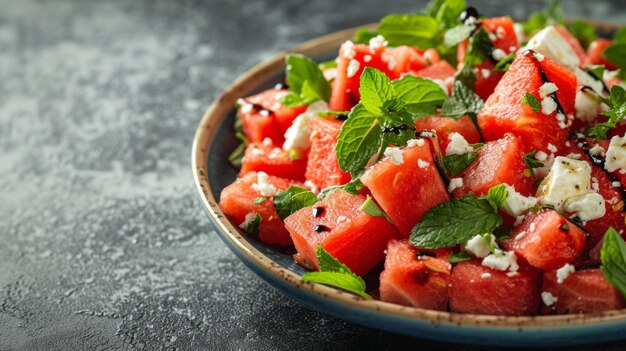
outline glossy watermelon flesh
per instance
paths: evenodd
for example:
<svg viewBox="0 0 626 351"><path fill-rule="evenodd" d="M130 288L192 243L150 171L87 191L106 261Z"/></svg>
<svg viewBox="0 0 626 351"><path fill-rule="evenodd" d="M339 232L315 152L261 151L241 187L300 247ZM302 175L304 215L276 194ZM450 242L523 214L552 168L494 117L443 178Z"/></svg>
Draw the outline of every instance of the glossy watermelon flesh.
<svg viewBox="0 0 626 351"><path fill-rule="evenodd" d="M335 147L337 143L337 138L341 130L342 122L331 117L325 118L315 118L309 122L312 132L310 139L311 141L311 148L309 153L305 176L307 180L313 183L319 190L327 187L345 184L351 180L351 175L347 172L342 171L336 158Z"/></svg>
<svg viewBox="0 0 626 351"><path fill-rule="evenodd" d="M245 98L246 102L254 105L247 113L243 106L238 109L238 114L241 119L244 133L249 142L261 142L266 138L270 138L277 145L281 145L284 140L284 133L291 125L294 119L300 114L305 111L306 106L299 106L291 108L285 108L280 100L290 92L285 89L269 89L258 94Z"/></svg>
<svg viewBox="0 0 626 351"><path fill-rule="evenodd" d="M425 78L436 79L444 81L444 80L454 78L456 71L447 61L440 61L422 69L415 71L409 71L408 73L421 77Z"/></svg>
<svg viewBox="0 0 626 351"><path fill-rule="evenodd" d="M529 93L540 99L539 89L543 84L542 71L547 80L557 85L556 97L566 116L573 115L576 90L576 77L568 70L555 63L546 57L541 62L535 58L532 51L528 50L518 54L508 71L500 81L494 92L487 100L482 110L478 115L478 121L486 141L500 139L505 133L512 133L520 137L524 143L527 151L536 150L550 153L547 145L551 144L561 150L568 137L568 129L560 126L556 117L557 111L553 112L549 115L545 115L540 111L539 115L533 111L530 105L521 103L525 94Z"/></svg>
<svg viewBox="0 0 626 351"><path fill-rule="evenodd" d="M373 197L383 210L391 219L394 225L401 234L402 238L408 238L413 227L431 207L449 200L449 194L433 159L430 139L424 139L423 146L419 145L403 148L403 162L398 165L394 164L390 158L385 158L369 169L361 178L362 183L369 189Z"/></svg>
<svg viewBox="0 0 626 351"><path fill-rule="evenodd" d="M620 67L612 63L605 58L603 54L605 49L612 44L612 40L608 39L600 38L593 41L589 46L587 50L587 58L586 65L605 65L606 68L610 70L616 70Z"/></svg>
<svg viewBox="0 0 626 351"><path fill-rule="evenodd" d="M415 120L416 131L435 131L437 135L441 150L445 151L447 146L449 143L449 135L454 132L461 134L469 144L478 143L480 140L480 134L471 120L468 116L461 117L460 119L455 119L448 117L432 116L431 116Z"/></svg>
<svg viewBox="0 0 626 351"><path fill-rule="evenodd" d="M397 238L398 234L394 227L383 217L372 217L359 209L367 197L360 195L352 195L342 190L338 190L328 195L313 206L306 207L301 209L285 219L285 225L290 234L296 248L301 257L313 267L319 269L316 254L317 245L320 245L333 256L350 268L355 274L364 275L384 258L384 251L389 240Z"/></svg>
<svg viewBox="0 0 626 351"><path fill-rule="evenodd" d="M239 175L241 176L252 171L262 171L271 175L283 178L296 180L301 182L305 182L305 174L307 163L307 159L306 154L302 155L294 155L295 159L291 156L289 152L281 149L270 143L251 143L247 146Z"/></svg>
<svg viewBox="0 0 626 351"><path fill-rule="evenodd" d="M533 184L534 180L527 170L527 167L523 160L524 152L524 148L521 139L511 134L505 134L503 138L495 141L488 142L484 146L477 150L478 158L464 171L459 175L463 180L463 186L454 192L455 197L461 197L473 192L477 196L486 195L489 189L494 186L501 184L507 184L514 187L516 191L526 196L534 195L536 188Z"/></svg>
<svg viewBox="0 0 626 351"><path fill-rule="evenodd" d="M246 215L250 213L258 213L261 217L261 221L258 228L258 239L263 242L270 244L287 245L291 245L292 243L289 233L285 228L283 220L278 216L271 197L257 205L252 201L262 196L258 191L252 188L252 184L257 183L257 172L250 172L223 189L220 196L219 207L235 226L237 226L244 222ZM301 184L273 176L269 176L269 182L278 190L282 190L286 189L293 184L302 186Z"/></svg>
<svg viewBox="0 0 626 351"><path fill-rule="evenodd" d="M400 77L402 74L413 71L419 71L425 68L430 64L437 63L435 62L429 62L423 55L424 51L413 47L405 46L401 46L393 48L387 48L386 53L387 63L392 56L391 63L388 63L388 68L392 69L392 75L393 79ZM438 60L439 58L438 53L436 56L432 55L431 56Z"/></svg>
<svg viewBox="0 0 626 351"><path fill-rule="evenodd" d="M453 267L449 286L450 308L451 312L493 315L507 315L516 316L537 314L539 307L539 289L541 285L540 271L519 261L520 268L515 275L509 275L504 271L495 270L481 265L481 259L474 259L469 261L460 262Z"/></svg>
<svg viewBox="0 0 626 351"><path fill-rule="evenodd" d="M585 231L569 221L556 211L549 209L544 209L534 213L529 213L520 225L515 227L510 238L501 242L501 246L508 251L514 251L517 257L522 258L531 265L542 270L548 270L560 268L565 264L574 262L586 244L586 235Z"/></svg>
<svg viewBox="0 0 626 351"><path fill-rule="evenodd" d="M388 244L384 270L380 276L380 300L403 305L435 310L446 310L448 303L448 286L451 270L451 265L448 258L451 252L449 249L433 250L418 249L406 240L391 240Z"/></svg>
<svg viewBox="0 0 626 351"><path fill-rule="evenodd" d="M570 274L562 283L558 284L556 271L546 271L543 275L543 281L542 292L547 292L556 298L555 303L549 306L542 302L542 314L559 314L594 313L611 310L621 309L626 307L624 299L620 292L607 282L599 268L589 269L578 270Z"/></svg>

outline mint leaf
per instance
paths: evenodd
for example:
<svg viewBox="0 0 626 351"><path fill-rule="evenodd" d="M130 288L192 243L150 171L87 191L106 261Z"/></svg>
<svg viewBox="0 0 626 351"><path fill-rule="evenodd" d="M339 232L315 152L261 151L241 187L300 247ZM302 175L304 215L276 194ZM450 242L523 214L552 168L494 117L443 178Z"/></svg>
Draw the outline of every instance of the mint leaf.
<svg viewBox="0 0 626 351"><path fill-rule="evenodd" d="M382 72L376 69L367 66L361 74L359 92L361 96L361 102L366 109L374 115L378 115L382 114L382 110L383 104L394 96L394 89L389 78Z"/></svg>
<svg viewBox="0 0 626 351"><path fill-rule="evenodd" d="M529 16L527 21L523 23L524 33L529 35L550 25L555 23L560 24L564 24L564 11L560 1L552 1L547 8L541 11L534 13Z"/></svg>
<svg viewBox="0 0 626 351"><path fill-rule="evenodd" d="M418 14L393 14L387 16L382 19L378 28L378 33L384 36L390 46L396 46L407 45L426 49L435 46L437 40L437 36L439 32L439 23L436 19L429 16Z"/></svg>
<svg viewBox="0 0 626 351"><path fill-rule="evenodd" d="M477 198L470 194L466 197L454 199L435 206L424 215L421 221L413 227L409 240L412 244L418 247L432 249L451 247L465 242L478 234L491 233L502 224L502 218L495 212L487 199L483 197Z"/></svg>
<svg viewBox="0 0 626 351"><path fill-rule="evenodd" d="M539 168L544 167L544 164L536 159L535 155L537 152L537 150L532 150L532 151L524 155L523 159L533 178L535 177L534 168Z"/></svg>
<svg viewBox="0 0 626 351"><path fill-rule="evenodd" d="M354 195L358 195L360 190L363 188L363 184L361 183L360 179L356 178L347 183L343 185L337 186L332 186L321 190L318 195L318 199L322 199L324 198L333 192L339 190L343 190L350 194Z"/></svg>
<svg viewBox="0 0 626 351"><path fill-rule="evenodd" d="M313 205L317 202L317 197L309 190L296 186L290 186L288 189L277 192L273 200L274 205L278 214L281 219L284 219L295 212L302 208Z"/></svg>
<svg viewBox="0 0 626 351"><path fill-rule="evenodd" d="M368 196L366 200L358 209L372 217L385 217L390 224L394 224L391 220L383 210L376 203L372 198Z"/></svg>
<svg viewBox="0 0 626 351"><path fill-rule="evenodd" d="M460 155L449 155L442 158L442 162L445 170L448 175L453 177L458 175L470 166L473 161L478 157L478 153L474 152L470 152Z"/></svg>
<svg viewBox="0 0 626 351"><path fill-rule="evenodd" d="M317 116L320 117L329 117L346 116L346 118L350 111L325 111L321 112L318 112Z"/></svg>
<svg viewBox="0 0 626 351"><path fill-rule="evenodd" d="M600 254L601 262L601 271L608 282L616 288L626 297L626 244L619 234L611 227L606 232Z"/></svg>
<svg viewBox="0 0 626 351"><path fill-rule="evenodd" d="M365 27L360 27L355 33L353 37L353 42L359 44L369 44L370 39L371 39L377 36L378 34L377 32Z"/></svg>
<svg viewBox="0 0 626 351"><path fill-rule="evenodd" d="M318 64L318 66L322 71L326 69L332 68L336 68L337 66L338 65L336 60L327 60L329 61L325 61Z"/></svg>
<svg viewBox="0 0 626 351"><path fill-rule="evenodd" d="M260 215L256 212L254 219L248 223L245 230L248 234L253 236L256 237L258 236L258 230L260 223L262 219Z"/></svg>
<svg viewBox="0 0 626 351"><path fill-rule="evenodd" d="M306 272L301 278L302 280L314 282L339 288L358 295L367 299L372 299L372 297L365 292L366 288L366 284L362 278L351 272L351 270L331 255L319 244L316 252L320 268L320 272Z"/></svg>
<svg viewBox="0 0 626 351"><path fill-rule="evenodd" d="M568 27L572 35L579 41L583 48L587 49L590 43L597 38L597 34L594 26L590 22L583 20L578 19L571 22Z"/></svg>
<svg viewBox="0 0 626 351"><path fill-rule="evenodd" d="M393 145L406 145L408 141L415 138L415 127L413 117L408 111L402 101L393 98L393 99L386 101L383 107L383 113L379 118L381 124L382 138L385 143Z"/></svg>
<svg viewBox="0 0 626 351"><path fill-rule="evenodd" d="M287 54L285 59L286 65L286 79L292 94L287 95L282 101L286 107L297 106L294 104L305 104L320 100L329 101L331 90L330 85L323 75L317 63L305 56L300 54Z"/></svg>
<svg viewBox="0 0 626 351"><path fill-rule="evenodd" d="M254 204L258 204L262 203L268 199L269 198L263 197L259 197L255 198L252 202Z"/></svg>
<svg viewBox="0 0 626 351"><path fill-rule="evenodd" d="M473 121L482 108L484 104L483 100L473 91L473 89L467 86L457 79L454 83L452 93L452 95L446 99L443 105L441 115L444 116L459 119L468 114Z"/></svg>
<svg viewBox="0 0 626 351"><path fill-rule="evenodd" d="M473 258L468 252L464 251L458 251L460 252L449 254L449 259L450 263L457 263L470 260Z"/></svg>
<svg viewBox="0 0 626 351"><path fill-rule="evenodd" d="M228 160L231 165L236 168L241 168L245 151L247 147L248 142L246 136L241 132L236 132L234 136L242 142L233 151L229 156ZM237 116L237 122L242 120Z"/></svg>
<svg viewBox="0 0 626 351"><path fill-rule="evenodd" d="M603 80L604 73L606 69L607 68L603 65L588 65L584 67L584 70L588 72L591 75L598 80Z"/></svg>
<svg viewBox="0 0 626 351"><path fill-rule="evenodd" d="M491 53L493 46L486 30L482 27L473 34L470 38L466 54L464 60L465 66L469 67L473 67L480 64L487 58L491 57Z"/></svg>
<svg viewBox="0 0 626 351"><path fill-rule="evenodd" d="M516 56L514 52L513 52L506 57L498 61L492 70L494 72L507 72L510 67Z"/></svg>
<svg viewBox="0 0 626 351"><path fill-rule="evenodd" d="M534 95L527 92L522 99L522 104L526 104L530 106L535 113L538 114L541 112L541 101L535 96Z"/></svg>
<svg viewBox="0 0 626 351"><path fill-rule="evenodd" d="M350 112L347 119L342 126L335 149L337 159L341 169L346 172L354 172L364 168L371 158L380 148L382 142L381 137L382 130L378 118L364 107L363 103L358 103Z"/></svg>
<svg viewBox="0 0 626 351"><path fill-rule="evenodd" d="M437 108L441 106L447 97L447 93L443 91L439 85L431 80L408 74L399 79L392 81L392 85L397 98L405 103L408 111L412 113L426 116L434 114Z"/></svg>
<svg viewBox="0 0 626 351"><path fill-rule="evenodd" d="M585 134L590 137L606 139L608 130L615 128L626 116L626 91L618 85L614 85L611 89L610 95L608 100L609 110L599 113L610 118L605 122L597 124L587 129Z"/></svg>
<svg viewBox="0 0 626 351"><path fill-rule="evenodd" d="M458 23L460 14L465 10L467 6L465 0L432 0L421 13L434 18L438 21L441 29L451 28Z"/></svg>
<svg viewBox="0 0 626 351"><path fill-rule="evenodd" d="M475 28L475 26L471 26L463 24L454 27L445 32L444 39L444 45L451 47L457 45L466 39L469 38L471 34Z"/></svg>
<svg viewBox="0 0 626 351"><path fill-rule="evenodd" d="M496 212L503 206L508 196L508 191L505 186L505 185L501 184L488 189L487 199L492 208Z"/></svg>

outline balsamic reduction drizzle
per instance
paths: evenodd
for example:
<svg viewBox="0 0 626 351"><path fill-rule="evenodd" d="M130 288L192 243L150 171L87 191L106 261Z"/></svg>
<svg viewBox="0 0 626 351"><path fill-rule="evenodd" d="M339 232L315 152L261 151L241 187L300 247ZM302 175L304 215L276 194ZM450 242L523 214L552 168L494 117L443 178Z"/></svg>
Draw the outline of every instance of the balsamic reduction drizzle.
<svg viewBox="0 0 626 351"><path fill-rule="evenodd" d="M319 233L322 232L330 231L330 228L326 227L328 226L320 225L316 225L314 228L315 231Z"/></svg>
<svg viewBox="0 0 626 351"><path fill-rule="evenodd" d="M424 256L431 257L435 258L436 256L433 252L420 250L416 252L416 256L419 258L420 258Z"/></svg>
<svg viewBox="0 0 626 351"><path fill-rule="evenodd" d="M402 131L408 130L410 128L406 125L401 125L399 126L383 127L382 130L383 133L392 133L396 135L400 135Z"/></svg>
<svg viewBox="0 0 626 351"><path fill-rule="evenodd" d="M601 263L598 261L585 261L587 262L582 262L578 264L575 265L576 272L577 271L584 270L595 269L600 268Z"/></svg>
<svg viewBox="0 0 626 351"><path fill-rule="evenodd" d="M335 116L335 120L336 119L340 121L344 121L348 119L348 116L344 114L338 114Z"/></svg>

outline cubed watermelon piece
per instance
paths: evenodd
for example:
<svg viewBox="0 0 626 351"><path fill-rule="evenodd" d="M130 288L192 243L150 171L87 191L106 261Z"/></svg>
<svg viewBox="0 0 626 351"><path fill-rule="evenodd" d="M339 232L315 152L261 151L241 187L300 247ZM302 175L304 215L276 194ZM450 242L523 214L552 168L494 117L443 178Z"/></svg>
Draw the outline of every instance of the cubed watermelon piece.
<svg viewBox="0 0 626 351"><path fill-rule="evenodd" d="M342 190L337 190L328 195L313 206L302 208L285 219L285 226L290 233L296 249L302 258L312 266L319 269L316 254L317 245L320 245L333 256L350 268L355 274L364 275L384 258L384 251L389 240L397 238L398 234L394 227L383 217L373 217L359 209L366 199L363 195L352 195Z"/></svg>
<svg viewBox="0 0 626 351"><path fill-rule="evenodd" d="M501 246L508 251L514 251L517 256L522 258L532 266L545 270L557 269L568 263L573 263L586 244L586 234L584 230L569 221L557 211L550 209L543 209L537 212L528 214L520 225L515 227L510 238L501 242Z"/></svg>
<svg viewBox="0 0 626 351"><path fill-rule="evenodd" d="M621 309L626 307L624 299L620 292L607 282L599 268L577 270L572 273L559 284L557 278L556 270L546 271L543 275L543 283L542 292L550 294L554 301L548 299L549 306L544 302L542 305L542 314L561 314L594 313L611 310Z"/></svg>
<svg viewBox="0 0 626 351"><path fill-rule="evenodd" d="M446 249L434 250L418 249L406 240L391 240L388 244L384 270L380 276L380 299L387 302L427 309L438 310L446 310L448 303L448 286L451 270L451 265L448 258L452 250Z"/></svg>
<svg viewBox="0 0 626 351"><path fill-rule="evenodd" d="M603 38L599 38L591 42L587 50L587 58L586 65L605 65L606 68L610 70L616 70L620 67L612 63L605 58L603 54L605 49L609 47L612 43L612 40Z"/></svg>
<svg viewBox="0 0 626 351"><path fill-rule="evenodd" d="M446 82L446 80L451 81L454 77L457 71L446 61L440 61L418 71L412 71L408 73L421 77L435 80L440 80Z"/></svg>
<svg viewBox="0 0 626 351"><path fill-rule="evenodd" d="M260 192L251 186L257 182L258 178L257 172L250 172L223 189L220 196L219 207L224 213L236 226L240 226L247 220L246 216L253 214L259 214L261 218L258 229L258 239L263 242L270 244L276 244L285 246L293 244L282 220L278 215L274 206L272 195L264 201L256 204L252 201L262 196ZM301 185L282 178L276 177L269 175L268 182L277 190L282 190L286 189L291 185Z"/></svg>
<svg viewBox="0 0 626 351"><path fill-rule="evenodd" d="M244 104L237 110L242 122L244 132L249 142L261 142L266 138L270 138L277 145L281 145L284 140L284 133L298 115L305 111L306 106L299 106L291 108L285 108L280 101L289 91L285 89L270 89L244 99L247 104Z"/></svg>
<svg viewBox="0 0 626 351"><path fill-rule="evenodd" d="M244 156L240 172L240 176L252 171L262 171L268 174L279 177L304 182L307 163L307 159L306 155L293 155L289 152L273 145L272 143L267 142L257 143L248 143Z"/></svg>
<svg viewBox="0 0 626 351"><path fill-rule="evenodd" d="M511 315L516 316L537 314L539 307L540 297L539 292L541 275L539 270L519 262L520 267L516 274L492 269L481 265L481 259L473 259L473 260L461 262L453 267L449 286L450 308L451 312L493 315Z"/></svg>
<svg viewBox="0 0 626 351"><path fill-rule="evenodd" d="M430 144L432 139L424 139L422 144L404 148L402 155L404 161L400 164L395 164L391 158L385 158L369 169L361 178L362 183L370 190L372 195L383 210L391 219L394 225L404 238L408 238L413 227L431 207L449 200L449 195L445 185L434 161Z"/></svg>
<svg viewBox="0 0 626 351"><path fill-rule="evenodd" d="M423 55L424 51L413 47L405 46L400 46L398 47L386 49L387 61L391 57L393 62L388 64L388 68L392 69L394 78L400 77L403 74L412 71L418 71L428 67L429 63L427 59Z"/></svg>
<svg viewBox="0 0 626 351"><path fill-rule="evenodd" d="M525 196L534 195L536 188L533 184L534 181L523 160L524 152L524 146L519 138L511 134L507 134L502 138L495 141L488 142L484 146L477 150L478 158L464 171L459 175L463 180L463 186L454 191L455 196L461 197L473 192L476 196L486 195L489 189L494 186L501 184L507 184L514 187L516 191Z"/></svg>
<svg viewBox="0 0 626 351"><path fill-rule="evenodd" d="M337 143L337 138L341 130L342 122L331 117L313 119L309 122L312 133L310 138L311 144L305 175L307 180L314 184L319 190L327 187L345 184L351 180L351 175L347 172L342 171L336 158L335 147Z"/></svg>
<svg viewBox="0 0 626 351"><path fill-rule="evenodd" d="M533 150L543 151L549 154L549 143L561 150L568 137L568 131L567 127L568 115L573 115L576 90L576 78L573 73L546 57L541 60L537 59L531 50L527 50L522 53L518 53L510 68L498 84L494 92L487 100L482 110L478 115L478 121L486 141L500 139L505 133L512 133L520 137L526 146L528 151ZM556 97L565 114L564 122L557 120L557 110L547 115L542 112L536 114L529 104L522 103L525 94L529 93L540 99L539 89L544 83L542 76L557 86Z"/></svg>
<svg viewBox="0 0 626 351"><path fill-rule="evenodd" d="M573 36L565 26L554 24L554 27L557 31L565 40L569 45L574 52L578 57L580 61L581 67L588 60L587 55L584 49L576 37Z"/></svg>
<svg viewBox="0 0 626 351"><path fill-rule="evenodd" d="M471 144L480 142L480 134L471 120L468 116L461 117L460 119L455 119L448 117L431 116L415 120L416 131L430 131L434 130L436 132L441 150L445 150L450 141L448 136L455 132L460 134L465 138L467 142Z"/></svg>

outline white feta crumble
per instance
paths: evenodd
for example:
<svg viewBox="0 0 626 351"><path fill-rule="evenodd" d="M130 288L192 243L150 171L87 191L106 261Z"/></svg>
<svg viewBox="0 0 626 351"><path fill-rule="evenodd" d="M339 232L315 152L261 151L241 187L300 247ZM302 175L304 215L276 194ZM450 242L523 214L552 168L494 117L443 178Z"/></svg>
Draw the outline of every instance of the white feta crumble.
<svg viewBox="0 0 626 351"><path fill-rule="evenodd" d="M259 114L260 115L264 117L268 117L270 115L270 111L264 109L260 111Z"/></svg>
<svg viewBox="0 0 626 351"><path fill-rule="evenodd" d="M548 83L544 83L539 89L539 93L542 99L558 90L558 88L555 83L550 82L546 82Z"/></svg>
<svg viewBox="0 0 626 351"><path fill-rule="evenodd" d="M564 208L565 212L573 212L577 214L575 215L584 222L603 217L606 211L604 198L599 193L589 193L587 194L569 198L565 201Z"/></svg>
<svg viewBox="0 0 626 351"><path fill-rule="evenodd" d="M343 43L341 47L340 52L342 56L348 59L353 59L356 54L354 43L351 41L347 41Z"/></svg>
<svg viewBox="0 0 626 351"><path fill-rule="evenodd" d="M395 165L399 165L403 164L403 150L399 148L395 147L387 147L384 152L384 155L390 158L391 162Z"/></svg>
<svg viewBox="0 0 626 351"><path fill-rule="evenodd" d="M592 76L587 72L577 67L574 71L575 75L577 79L577 86L586 86L591 88L596 94L600 95L604 95L604 86L603 82L597 79Z"/></svg>
<svg viewBox="0 0 626 351"><path fill-rule="evenodd" d="M492 40L492 42L498 39L496 34L494 33L488 32L488 36L491 42Z"/></svg>
<svg viewBox="0 0 626 351"><path fill-rule="evenodd" d="M377 35L369 40L369 46L370 50L374 51L375 50L386 47L388 43L382 35Z"/></svg>
<svg viewBox="0 0 626 351"><path fill-rule="evenodd" d="M544 60L545 56L539 53L534 53L533 56L537 61L542 62Z"/></svg>
<svg viewBox="0 0 626 351"><path fill-rule="evenodd" d="M614 181L610 184L612 184L612 187L616 188L621 187L621 183L618 181Z"/></svg>
<svg viewBox="0 0 626 351"><path fill-rule="evenodd" d="M243 114L247 114L251 113L253 109L253 105L244 101L240 104L241 108L240 106L241 111ZM243 100L242 98L241 100Z"/></svg>
<svg viewBox="0 0 626 351"><path fill-rule="evenodd" d="M255 147L251 149L251 154L255 156L260 156L265 154L264 150Z"/></svg>
<svg viewBox="0 0 626 351"><path fill-rule="evenodd" d="M524 213L530 208L537 204L537 199L533 197L526 197L520 194L516 191L514 187L505 184L508 193L505 202L502 207L503 211L515 217L522 215Z"/></svg>
<svg viewBox="0 0 626 351"><path fill-rule="evenodd" d="M412 139L407 142L407 146L410 147L419 146L423 146L425 143L426 142L422 139Z"/></svg>
<svg viewBox="0 0 626 351"><path fill-rule="evenodd" d="M269 179L268 175L264 172L257 172L257 183L251 184L251 188L258 191L261 196L268 197L275 195L276 189L270 182L269 184Z"/></svg>
<svg viewBox="0 0 626 351"><path fill-rule="evenodd" d="M417 163L419 168L426 168L430 163L421 159L418 159Z"/></svg>
<svg viewBox="0 0 626 351"><path fill-rule="evenodd" d="M507 56L506 52L503 50L499 48L497 48L492 51L492 56L495 60L499 61L506 58Z"/></svg>
<svg viewBox="0 0 626 351"><path fill-rule="evenodd" d="M558 284L562 284L569 275L575 272L575 268L572 264L566 263L565 265L558 269L557 269L556 273L557 281Z"/></svg>
<svg viewBox="0 0 626 351"><path fill-rule="evenodd" d="M550 152L555 153L558 151L557 147L550 143L548 143L547 148Z"/></svg>
<svg viewBox="0 0 626 351"><path fill-rule="evenodd" d="M481 278L486 279L486 278L490 278L492 275L490 273L486 272L481 274Z"/></svg>
<svg viewBox="0 0 626 351"><path fill-rule="evenodd" d="M573 70L580 65L580 60L569 44L561 35L554 26L548 26L534 35L527 43L526 47L546 56L569 69Z"/></svg>
<svg viewBox="0 0 626 351"><path fill-rule="evenodd" d="M353 59L351 59L348 65L347 70L347 76L350 78L356 75L360 68L360 64L357 60Z"/></svg>
<svg viewBox="0 0 626 351"><path fill-rule="evenodd" d="M319 112L328 111L329 108L326 102L322 101L316 101L308 106L305 112L296 117L289 128L287 130L284 135L285 141L282 148L287 151L295 150L300 151L304 151L310 148L311 144L310 139L311 130L309 122L313 119L316 118Z"/></svg>
<svg viewBox="0 0 626 351"><path fill-rule="evenodd" d="M491 70L489 69L481 69L481 73L484 78L486 78L490 77L491 73Z"/></svg>
<svg viewBox="0 0 626 351"><path fill-rule="evenodd" d="M449 143L446 148L446 155L461 155L473 151L473 149L462 135L458 133L454 132L448 135Z"/></svg>
<svg viewBox="0 0 626 351"><path fill-rule="evenodd" d="M267 137L265 137L262 142L262 144L266 146L270 146L273 145L273 142L271 138Z"/></svg>
<svg viewBox="0 0 626 351"><path fill-rule="evenodd" d="M393 71L396 66L396 62L394 57L393 56L389 56L387 57L388 65L388 69Z"/></svg>
<svg viewBox="0 0 626 351"><path fill-rule="evenodd" d="M543 204L552 205L557 209L562 211L564 202L569 198L585 194L589 192L591 180L591 166L585 161L580 161L565 157L559 156L555 160L547 176L540 184L536 196Z"/></svg>
<svg viewBox="0 0 626 351"><path fill-rule="evenodd" d="M575 114L576 118L582 121L586 122L590 122L594 121L597 117L599 113L600 103L593 94L587 91L583 90L579 90L576 95L575 100Z"/></svg>
<svg viewBox="0 0 626 351"><path fill-rule="evenodd" d="M615 136L611 138L609 146L606 153L605 169L610 172L622 169L626 169L626 135L622 136L624 137Z"/></svg>
<svg viewBox="0 0 626 351"><path fill-rule="evenodd" d="M547 96L541 100L541 112L545 115L549 115L556 111L557 109L557 105L555 101L552 97L548 96Z"/></svg>
<svg viewBox="0 0 626 351"><path fill-rule="evenodd" d="M594 156L602 156L604 155L606 151L603 147L598 144L596 144L589 150L590 154Z"/></svg>
<svg viewBox="0 0 626 351"><path fill-rule="evenodd" d="M256 218L257 214L258 213L250 212L252 213L247 213L244 218L244 220L240 225L239 223L239 228L244 229L242 230L247 230L248 227L250 223L251 222Z"/></svg>
<svg viewBox="0 0 626 351"><path fill-rule="evenodd" d="M497 246L495 240L495 236L492 234L490 234L487 240L484 235L478 234L480 235L476 235L467 241L464 246L464 250L470 253L475 257L484 258L491 254L491 246L488 240L490 240L492 245Z"/></svg>
<svg viewBox="0 0 626 351"><path fill-rule="evenodd" d="M316 194L319 193L319 189L312 181L308 180L307 179L304 183L305 187L309 188L312 192Z"/></svg>
<svg viewBox="0 0 626 351"><path fill-rule="evenodd" d="M519 266L517 263L517 257L513 251L505 251L497 249L495 254L491 254L484 258L482 262L482 265L493 269L503 271L508 270L513 272L518 270Z"/></svg>
<svg viewBox="0 0 626 351"><path fill-rule="evenodd" d="M557 302L558 299L553 295L549 292L544 291L544 292L541 293L541 298L543 302L546 306L550 306Z"/></svg>
<svg viewBox="0 0 626 351"><path fill-rule="evenodd" d="M448 187L448 192L452 193L455 190L462 187L463 185L463 179L461 178L451 178Z"/></svg>
<svg viewBox="0 0 626 351"><path fill-rule="evenodd" d="M364 55L363 59L365 63L366 62L367 63L371 61L372 60L372 56L370 55Z"/></svg>
<svg viewBox="0 0 626 351"><path fill-rule="evenodd" d="M536 160L540 161L544 161L548 158L548 154L542 151L537 151L534 156Z"/></svg>

